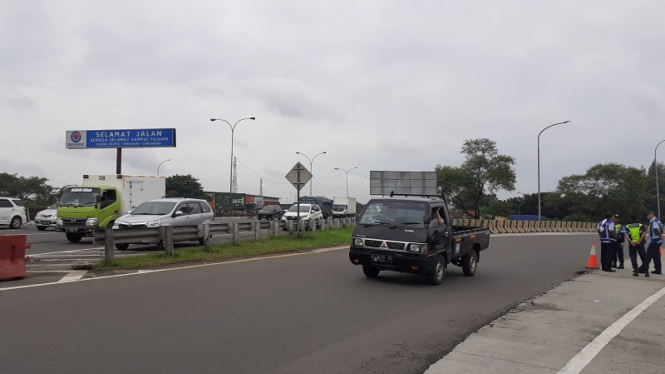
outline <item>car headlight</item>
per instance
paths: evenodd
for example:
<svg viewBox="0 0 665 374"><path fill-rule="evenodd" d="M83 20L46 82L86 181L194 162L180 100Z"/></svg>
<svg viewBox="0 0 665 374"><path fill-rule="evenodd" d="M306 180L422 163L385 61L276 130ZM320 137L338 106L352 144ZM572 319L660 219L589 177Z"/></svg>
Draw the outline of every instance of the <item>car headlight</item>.
<svg viewBox="0 0 665 374"><path fill-rule="evenodd" d="M427 244L419 244L411 243L410 245L409 243L408 251L410 252L423 253L427 253Z"/></svg>
<svg viewBox="0 0 665 374"><path fill-rule="evenodd" d="M42 216L42 214L41 213L37 213L35 217L36 218L41 218Z"/></svg>
<svg viewBox="0 0 665 374"><path fill-rule="evenodd" d="M151 228L155 227L159 227L160 223L160 221L159 219L157 220L150 221L146 223L146 227Z"/></svg>
<svg viewBox="0 0 665 374"><path fill-rule="evenodd" d="M56 221L56 225L62 226L63 224L63 222L62 218L57 218Z"/></svg>
<svg viewBox="0 0 665 374"><path fill-rule="evenodd" d="M88 218L86 221L86 226L97 226L98 224L98 219L96 218Z"/></svg>
<svg viewBox="0 0 665 374"><path fill-rule="evenodd" d="M359 238L354 238L353 241L353 245L358 247L362 247L364 244L363 239Z"/></svg>

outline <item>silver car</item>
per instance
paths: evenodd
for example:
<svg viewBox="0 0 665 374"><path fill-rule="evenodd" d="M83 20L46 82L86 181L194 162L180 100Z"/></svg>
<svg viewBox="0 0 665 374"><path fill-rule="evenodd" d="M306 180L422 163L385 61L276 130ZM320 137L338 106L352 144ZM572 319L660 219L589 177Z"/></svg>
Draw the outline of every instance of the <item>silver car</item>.
<svg viewBox="0 0 665 374"><path fill-rule="evenodd" d="M121 230L147 228L152 228L166 226L191 226L211 223L214 219L214 214L210 206L206 201L201 199L181 198L161 198L142 203L133 210L117 219L113 227L114 230ZM122 250L126 249L130 244L116 244L116 248ZM205 238L200 238L198 243L203 244Z"/></svg>
<svg viewBox="0 0 665 374"><path fill-rule="evenodd" d="M57 216L57 203L48 207L48 208L37 213L34 220L37 230L43 231L47 229L45 228L51 227L55 228L56 224Z"/></svg>

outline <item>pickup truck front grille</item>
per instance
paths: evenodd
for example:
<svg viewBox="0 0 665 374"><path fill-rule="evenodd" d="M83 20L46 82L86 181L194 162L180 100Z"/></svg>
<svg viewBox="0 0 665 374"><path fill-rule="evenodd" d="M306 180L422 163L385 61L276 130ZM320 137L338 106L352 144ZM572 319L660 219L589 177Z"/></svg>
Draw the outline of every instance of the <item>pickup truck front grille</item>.
<svg viewBox="0 0 665 374"><path fill-rule="evenodd" d="M388 249L397 250L404 250L406 245L405 243L397 242L392 242L386 241L386 245ZM380 248L383 242L384 241L372 240L365 240L364 242L365 246L370 247Z"/></svg>

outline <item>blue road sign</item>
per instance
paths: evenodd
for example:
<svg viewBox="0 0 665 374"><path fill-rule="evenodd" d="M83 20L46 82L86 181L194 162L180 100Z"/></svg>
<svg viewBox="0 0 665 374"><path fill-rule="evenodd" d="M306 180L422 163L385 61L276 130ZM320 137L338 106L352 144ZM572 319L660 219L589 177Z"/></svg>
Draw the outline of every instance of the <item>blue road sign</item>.
<svg viewBox="0 0 665 374"><path fill-rule="evenodd" d="M135 129L113 130L75 130L66 132L66 148L71 149L112 148L135 148L158 147L176 147L176 128L153 128L151 129Z"/></svg>

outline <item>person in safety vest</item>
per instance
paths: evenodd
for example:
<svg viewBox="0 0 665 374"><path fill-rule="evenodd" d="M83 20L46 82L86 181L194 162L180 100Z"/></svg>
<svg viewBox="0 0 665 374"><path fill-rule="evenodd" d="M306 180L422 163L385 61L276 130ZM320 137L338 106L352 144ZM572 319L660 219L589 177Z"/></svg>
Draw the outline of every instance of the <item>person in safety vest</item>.
<svg viewBox="0 0 665 374"><path fill-rule="evenodd" d="M597 231L600 237L601 247L601 265L602 271L611 272L616 272L616 270L611 269L611 263L614 256L614 250L616 246L616 240L617 236L615 230L614 222L615 218L613 213L607 213L605 219L598 224Z"/></svg>
<svg viewBox="0 0 665 374"><path fill-rule="evenodd" d="M624 243L625 235L626 231L624 226L619 223L619 215L614 213L615 223L615 231L617 235L617 239L616 243L615 254L612 258L612 268L624 269Z"/></svg>
<svg viewBox="0 0 665 374"><path fill-rule="evenodd" d="M645 272L646 255L644 243L647 229L646 226L641 223L637 222L637 216L631 216L631 221L634 222L625 226L625 235L624 233L625 240L628 244L629 251L629 255L633 269L633 276L637 277L641 273ZM638 269L637 260L637 256L639 255L642 264ZM649 276L648 272L644 275L647 277Z"/></svg>
<svg viewBox="0 0 665 374"><path fill-rule="evenodd" d="M662 237L664 230L663 224L661 222L655 215L654 211L647 211L646 216L649 221L649 229L648 229L650 237L649 244L646 253L646 259L645 274L648 274L650 262L653 258L655 269L651 274L662 274L662 264L660 254L660 248L663 242Z"/></svg>

